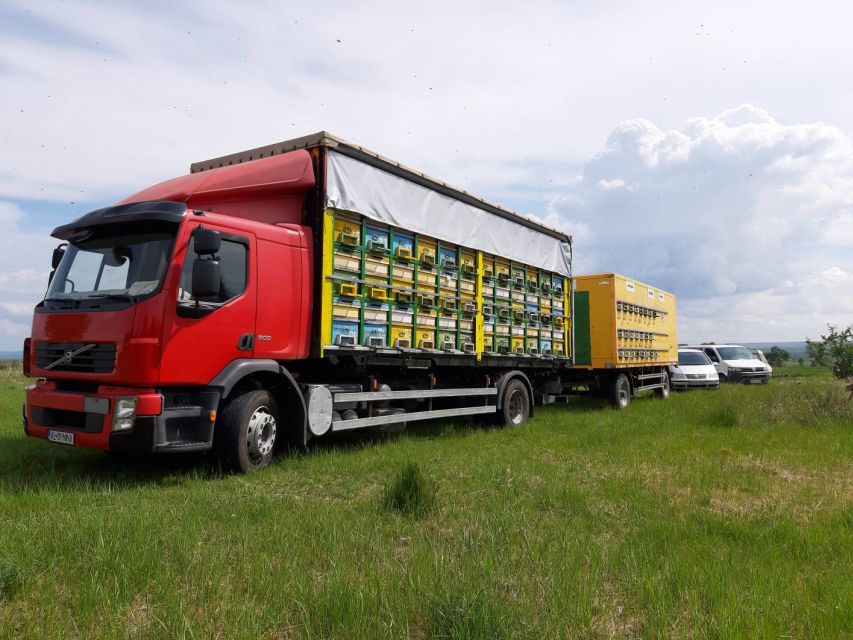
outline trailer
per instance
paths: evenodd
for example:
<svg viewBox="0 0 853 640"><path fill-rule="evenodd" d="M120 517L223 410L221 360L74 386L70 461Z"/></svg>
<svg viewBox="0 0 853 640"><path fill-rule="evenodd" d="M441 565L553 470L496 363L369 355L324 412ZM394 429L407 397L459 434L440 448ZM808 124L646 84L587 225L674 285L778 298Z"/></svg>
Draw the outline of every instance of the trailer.
<svg viewBox="0 0 853 640"><path fill-rule="evenodd" d="M671 293L616 273L575 275L573 282L573 299L575 311L574 340L576 347L574 366L577 371L586 370L595 376L591 387L606 392L612 405L618 408L625 408L635 392L651 390L665 398L669 396L670 382L666 371L661 372L660 365L677 364L676 313L676 297Z"/></svg>
<svg viewBox="0 0 853 640"><path fill-rule="evenodd" d="M322 131L313 135L192 164L190 174L153 186L53 230L62 244L55 250L48 294L35 310L31 337L24 344L25 373L38 379L27 391L23 425L27 434L62 444L125 452L216 451L231 469L246 472L265 467L283 441L304 448L312 439L343 431L397 427L417 421L477 415L514 425L524 423L537 407L581 390L609 394L613 406L624 409L633 393L646 390L669 393L666 365L676 362L675 299L669 294L614 275L572 277L572 237ZM615 291L625 283L656 294L642 306L631 291Z"/></svg>

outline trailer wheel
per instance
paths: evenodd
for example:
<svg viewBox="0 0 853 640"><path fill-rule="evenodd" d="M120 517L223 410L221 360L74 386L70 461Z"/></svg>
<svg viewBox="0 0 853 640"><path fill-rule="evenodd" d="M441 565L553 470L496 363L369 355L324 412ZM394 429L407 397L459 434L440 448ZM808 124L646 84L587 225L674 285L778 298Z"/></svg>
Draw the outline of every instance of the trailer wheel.
<svg viewBox="0 0 853 640"><path fill-rule="evenodd" d="M613 378L608 391L609 402L613 408L620 409L624 409L630 404L631 398L631 389L629 379L624 373L620 373Z"/></svg>
<svg viewBox="0 0 853 640"><path fill-rule="evenodd" d="M516 379L512 379L506 386L503 392L502 404L502 408L499 415L502 424L509 426L520 425L527 421L530 415L530 399L527 388L523 381Z"/></svg>
<svg viewBox="0 0 853 640"><path fill-rule="evenodd" d="M655 389L655 394L660 398L665 400L669 398L671 389L669 376L667 372L663 372L663 387Z"/></svg>
<svg viewBox="0 0 853 640"><path fill-rule="evenodd" d="M277 405L271 394L264 390L253 390L240 395L226 405L217 421L214 431L216 443L225 467L234 472L247 473L265 468L270 463L277 440L279 417Z"/></svg>

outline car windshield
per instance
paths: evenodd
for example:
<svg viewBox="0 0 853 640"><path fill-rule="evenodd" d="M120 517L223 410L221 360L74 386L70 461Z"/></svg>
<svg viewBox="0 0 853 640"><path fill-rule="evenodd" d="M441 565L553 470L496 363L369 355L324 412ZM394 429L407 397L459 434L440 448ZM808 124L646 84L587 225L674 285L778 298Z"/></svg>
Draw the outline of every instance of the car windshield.
<svg viewBox="0 0 853 640"><path fill-rule="evenodd" d="M69 244L49 286L45 301L52 303L78 306L96 300L101 304L104 300L133 301L158 291L170 258L175 232L172 228L168 231L135 232L122 234L96 235Z"/></svg>
<svg viewBox="0 0 853 640"><path fill-rule="evenodd" d="M744 347L737 346L735 347L717 347L718 352L723 360L750 360L755 358L749 350Z"/></svg>
<svg viewBox="0 0 853 640"><path fill-rule="evenodd" d="M708 365L712 363L705 354L697 351L693 352L689 351L680 351L678 354L678 365Z"/></svg>

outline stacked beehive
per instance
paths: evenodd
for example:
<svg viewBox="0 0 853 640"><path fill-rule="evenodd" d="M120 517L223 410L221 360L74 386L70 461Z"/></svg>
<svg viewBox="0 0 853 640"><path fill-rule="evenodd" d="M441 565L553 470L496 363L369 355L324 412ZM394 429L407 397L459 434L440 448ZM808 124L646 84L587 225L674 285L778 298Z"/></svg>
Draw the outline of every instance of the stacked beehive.
<svg viewBox="0 0 853 640"><path fill-rule="evenodd" d="M564 292L564 279L560 276L483 253L482 288L484 327L484 351L488 352L536 355L566 355L565 327L569 314Z"/></svg>
<svg viewBox="0 0 853 640"><path fill-rule="evenodd" d="M330 317L324 317L323 347L392 347L472 353L522 354L533 356L568 356L569 309L566 281L562 276L421 235L372 223L364 218L331 209L327 214L324 253L324 308Z"/></svg>

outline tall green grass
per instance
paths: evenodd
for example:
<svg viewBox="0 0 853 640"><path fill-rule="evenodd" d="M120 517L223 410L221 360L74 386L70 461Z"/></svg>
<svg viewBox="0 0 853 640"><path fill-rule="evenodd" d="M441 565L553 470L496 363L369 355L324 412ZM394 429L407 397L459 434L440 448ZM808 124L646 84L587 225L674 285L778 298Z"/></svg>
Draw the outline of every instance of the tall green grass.
<svg viewBox="0 0 853 640"><path fill-rule="evenodd" d="M9 381L17 383L22 378L22 366L21 361L13 360L0 360L0 381Z"/></svg>
<svg viewBox="0 0 853 640"><path fill-rule="evenodd" d="M772 381L770 385L673 394L669 401L641 397L620 413L590 398L540 410L529 424L498 430L464 422L421 426L396 436L363 434L317 444L308 455L281 456L268 471L246 477L224 476L202 458L169 458L130 463L100 454L25 439L20 428L21 379L0 380L0 637L81 638L357 638L852 637L853 629L853 406L832 379Z"/></svg>

